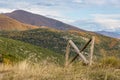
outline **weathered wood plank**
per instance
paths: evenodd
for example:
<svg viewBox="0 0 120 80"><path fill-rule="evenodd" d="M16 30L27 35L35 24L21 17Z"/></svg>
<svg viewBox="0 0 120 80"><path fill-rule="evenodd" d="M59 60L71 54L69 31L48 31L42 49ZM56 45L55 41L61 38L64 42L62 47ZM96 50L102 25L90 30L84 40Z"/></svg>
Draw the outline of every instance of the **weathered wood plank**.
<svg viewBox="0 0 120 80"><path fill-rule="evenodd" d="M65 66L69 65L68 64L69 55L70 51L70 45L68 41L66 49L65 62Z"/></svg>
<svg viewBox="0 0 120 80"><path fill-rule="evenodd" d="M78 48L71 39L70 41L69 39L69 42L73 48L74 48L76 52L83 60L85 64L88 64L88 61L83 54L81 54Z"/></svg>
<svg viewBox="0 0 120 80"><path fill-rule="evenodd" d="M80 54L83 50L84 52L84 50L89 44L92 40L91 38L80 51ZM70 62L69 64L71 64L79 55L78 53Z"/></svg>
<svg viewBox="0 0 120 80"><path fill-rule="evenodd" d="M93 62L92 60L93 58L94 46L95 41L95 37L93 35L92 40L90 50L90 56L89 65L91 66Z"/></svg>

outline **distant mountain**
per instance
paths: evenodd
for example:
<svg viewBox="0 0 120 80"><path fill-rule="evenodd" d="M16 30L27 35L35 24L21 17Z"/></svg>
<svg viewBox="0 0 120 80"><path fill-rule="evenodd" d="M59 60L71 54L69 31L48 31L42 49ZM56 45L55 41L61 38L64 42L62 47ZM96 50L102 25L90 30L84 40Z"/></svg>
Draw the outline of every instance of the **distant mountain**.
<svg viewBox="0 0 120 80"><path fill-rule="evenodd" d="M80 29L73 26L69 25L57 20L45 17L45 16L40 15L31 13L26 11L21 10L17 10L15 11L14 11L10 13L5 13L5 15L17 20L23 23L29 24L37 26L45 26L57 29L62 30L68 30L73 29L80 30Z"/></svg>
<svg viewBox="0 0 120 80"><path fill-rule="evenodd" d="M4 15L1 15L0 13L0 30L12 31L16 31L17 29L17 31L26 30L38 28L39 27L28 25L29 24L24 24L18 21L8 17Z"/></svg>
<svg viewBox="0 0 120 80"><path fill-rule="evenodd" d="M96 33L97 33L111 37L118 38L120 39L120 34L115 32L111 32L103 31L96 31Z"/></svg>
<svg viewBox="0 0 120 80"><path fill-rule="evenodd" d="M82 29L90 31L101 31L102 30L104 26L90 19L86 20L87 19L83 20L78 20L71 23L70 24L80 27L78 26L82 27L80 28Z"/></svg>
<svg viewBox="0 0 120 80"><path fill-rule="evenodd" d="M71 24L77 26L81 26L81 30L82 29L90 31L93 31L100 34L111 37L116 38L120 38L120 29L116 29L113 33L113 30L109 29L108 28L110 27L107 28L103 25L90 19L86 20L81 20L75 21L69 24Z"/></svg>

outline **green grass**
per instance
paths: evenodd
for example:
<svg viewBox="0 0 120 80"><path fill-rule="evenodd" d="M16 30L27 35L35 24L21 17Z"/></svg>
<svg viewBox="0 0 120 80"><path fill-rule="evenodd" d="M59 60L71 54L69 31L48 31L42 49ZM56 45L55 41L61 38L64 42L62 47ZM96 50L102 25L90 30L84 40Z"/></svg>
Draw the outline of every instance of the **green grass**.
<svg viewBox="0 0 120 80"><path fill-rule="evenodd" d="M93 33L89 32L78 32L62 31L47 29L34 29L36 30L31 30L19 32L1 32L1 36L14 39L17 40L18 40L28 43L38 46L45 48L46 48L60 54L63 54L64 56L65 53L67 42L69 39L72 39L79 48L80 49L84 46L87 41L83 39L83 37L88 38L92 38L90 37L95 36L96 41L95 42L95 46L94 55L98 56L100 57L105 55L112 56L112 55L120 57L120 53L119 55L120 49L119 50L120 46L120 40L119 40L112 38L107 37ZM89 46L85 51L89 53ZM73 53L74 53L73 49L72 52Z"/></svg>
<svg viewBox="0 0 120 80"><path fill-rule="evenodd" d="M91 66L86 66L82 64L82 62L77 61L71 65L70 65L66 67L60 64L64 64L64 59L63 55L60 55L65 53L65 51L67 40L72 39L75 43L80 48L84 45L86 41L85 40L81 38L82 34L71 33L67 32L52 31L47 29L37 29L35 30L19 32L3 32L2 31L1 36L8 37L6 38L0 37L0 54L4 57L0 58L5 64L1 64L0 67L0 80L120 80L120 56L117 54L120 52L119 45L119 41L115 39L113 39L106 37L100 35L96 37L99 41L95 43L95 54L93 58L94 62L95 63ZM103 58L96 59L95 55L103 55ZM85 37L91 37L91 34L86 34ZM111 43L112 47L108 45L110 45ZM85 50L88 51L90 50Z"/></svg>
<svg viewBox="0 0 120 80"><path fill-rule="evenodd" d="M21 61L25 59L29 59L31 61L38 62L38 61L50 58L56 59L56 61L61 59L62 61L62 56L58 54L57 54L54 52L47 49L46 49L36 46L26 43L19 41L6 38L4 38L0 37L0 53L2 56L2 58L0 58L1 60L2 62L2 60L6 62L12 62Z"/></svg>

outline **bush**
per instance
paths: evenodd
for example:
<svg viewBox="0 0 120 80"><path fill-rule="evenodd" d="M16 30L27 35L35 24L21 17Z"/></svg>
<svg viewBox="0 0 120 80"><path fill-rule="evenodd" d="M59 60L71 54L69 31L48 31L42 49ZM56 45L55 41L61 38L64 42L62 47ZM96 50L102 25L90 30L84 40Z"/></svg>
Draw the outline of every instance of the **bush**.
<svg viewBox="0 0 120 80"><path fill-rule="evenodd" d="M109 67L120 68L120 59L116 57L112 56L113 57L109 57L103 58L100 62L102 67Z"/></svg>

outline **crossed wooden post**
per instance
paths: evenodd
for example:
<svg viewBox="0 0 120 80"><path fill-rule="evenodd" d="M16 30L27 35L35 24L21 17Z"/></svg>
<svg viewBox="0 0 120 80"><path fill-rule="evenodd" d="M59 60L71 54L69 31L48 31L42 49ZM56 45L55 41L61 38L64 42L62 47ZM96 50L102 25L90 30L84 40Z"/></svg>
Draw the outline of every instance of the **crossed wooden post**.
<svg viewBox="0 0 120 80"><path fill-rule="evenodd" d="M66 51L66 55L65 59L66 61L65 65L67 66L73 62L78 56L80 56L86 65L87 64L92 65L92 61L94 49L94 44L95 38L93 35L92 39L89 40L81 50L79 50L77 46L76 46L72 40L69 40L67 44ZM90 55L89 62L84 55L82 53L90 43L91 41L90 53ZM70 52L70 45L74 48L77 54L76 55L70 62L68 61Z"/></svg>

